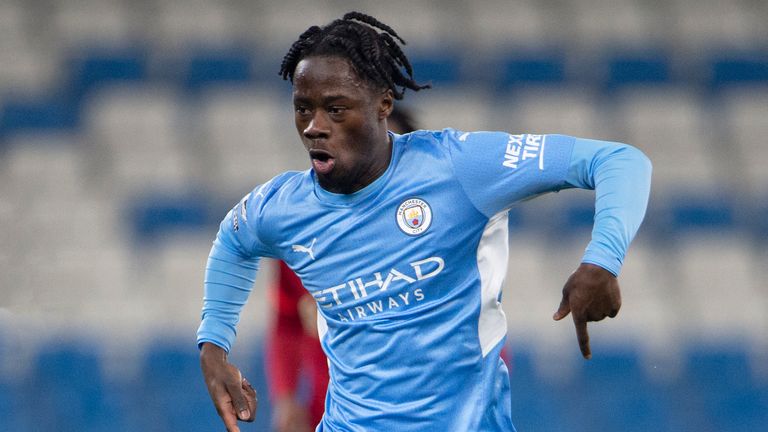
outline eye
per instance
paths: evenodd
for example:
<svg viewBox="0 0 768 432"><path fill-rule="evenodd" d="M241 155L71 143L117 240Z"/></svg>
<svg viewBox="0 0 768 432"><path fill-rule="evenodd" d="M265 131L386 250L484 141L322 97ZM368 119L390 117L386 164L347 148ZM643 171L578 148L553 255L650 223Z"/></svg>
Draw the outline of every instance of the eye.
<svg viewBox="0 0 768 432"><path fill-rule="evenodd" d="M294 107L296 115L303 116L307 115L311 112L310 111L307 107L303 106L296 106Z"/></svg>
<svg viewBox="0 0 768 432"><path fill-rule="evenodd" d="M328 110L329 114L335 115L342 114L346 109L346 107L340 106L330 106Z"/></svg>

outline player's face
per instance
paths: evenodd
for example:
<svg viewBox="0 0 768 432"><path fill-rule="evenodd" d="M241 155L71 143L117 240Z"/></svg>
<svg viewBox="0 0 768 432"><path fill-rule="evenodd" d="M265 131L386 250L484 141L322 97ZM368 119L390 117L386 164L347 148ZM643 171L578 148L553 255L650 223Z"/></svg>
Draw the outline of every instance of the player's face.
<svg viewBox="0 0 768 432"><path fill-rule="evenodd" d="M300 61L295 70L293 84L293 98L296 127L309 154L314 171L322 187L329 191L339 193L352 193L368 185L386 170L391 156L391 149L386 129L386 119L393 107L392 91L375 88L360 78L347 60L336 56L311 56Z"/></svg>

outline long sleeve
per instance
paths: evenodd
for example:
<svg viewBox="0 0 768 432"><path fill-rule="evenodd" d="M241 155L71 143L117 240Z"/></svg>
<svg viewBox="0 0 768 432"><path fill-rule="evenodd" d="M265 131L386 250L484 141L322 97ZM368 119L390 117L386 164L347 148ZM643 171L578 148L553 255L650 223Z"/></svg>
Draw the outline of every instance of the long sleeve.
<svg viewBox="0 0 768 432"><path fill-rule="evenodd" d="M230 250L217 239L209 256L205 274L202 320L197 333L198 346L205 342L211 342L223 348L229 352L236 336L236 326L239 321L240 312L245 304L252 289L258 268L258 258L246 258Z"/></svg>
<svg viewBox="0 0 768 432"><path fill-rule="evenodd" d="M236 337L236 326L239 321L240 313L252 290L258 268L259 258L262 254L258 253L260 243L252 231L252 222L248 221L246 207L249 195L230 211L222 222L208 258L205 275L202 320L197 333L198 346L205 342L211 342L229 351Z"/></svg>
<svg viewBox="0 0 768 432"><path fill-rule="evenodd" d="M650 160L639 150L629 145L576 138L566 181L569 186L595 190L595 217L591 240L585 251L582 262L599 265L615 275L619 274L628 247L637 232L646 212L650 190L652 169Z"/></svg>

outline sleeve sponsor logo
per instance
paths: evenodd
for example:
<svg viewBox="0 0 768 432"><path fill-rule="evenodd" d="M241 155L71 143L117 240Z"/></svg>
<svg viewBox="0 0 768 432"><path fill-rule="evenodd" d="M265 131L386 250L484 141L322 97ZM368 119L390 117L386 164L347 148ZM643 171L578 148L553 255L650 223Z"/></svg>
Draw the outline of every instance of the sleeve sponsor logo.
<svg viewBox="0 0 768 432"><path fill-rule="evenodd" d="M543 151L544 135L539 135L529 134L527 135L510 135L506 147L502 164L506 167L512 169L516 169L521 161L532 159L539 158L539 169L543 171L543 158L541 158Z"/></svg>

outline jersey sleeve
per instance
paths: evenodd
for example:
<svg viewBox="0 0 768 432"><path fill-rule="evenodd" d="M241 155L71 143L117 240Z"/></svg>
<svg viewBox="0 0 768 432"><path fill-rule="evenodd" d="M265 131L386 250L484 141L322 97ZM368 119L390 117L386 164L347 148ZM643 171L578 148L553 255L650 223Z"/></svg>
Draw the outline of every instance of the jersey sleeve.
<svg viewBox="0 0 768 432"><path fill-rule="evenodd" d="M566 181L569 187L574 187L595 190L595 218L591 238L581 262L596 264L618 276L627 250L644 218L649 198L651 183L652 163L639 149L625 144L576 138Z"/></svg>
<svg viewBox="0 0 768 432"><path fill-rule="evenodd" d="M575 138L561 135L539 135L527 134L517 135L500 132L462 132L449 129L443 132L450 152L455 173L467 195L477 209L489 217L508 209L516 202L542 193L560 190L568 186L565 182Z"/></svg>
<svg viewBox="0 0 768 432"><path fill-rule="evenodd" d="M253 286L258 268L259 258L268 255L268 248L260 241L258 232L259 196L258 189L242 199L226 216L220 225L219 230L209 255L205 272L202 320L197 332L198 347L205 342L211 342L229 351L236 337L236 326L239 321L240 313L248 298Z"/></svg>
<svg viewBox="0 0 768 432"><path fill-rule="evenodd" d="M634 147L620 143L584 139L561 135L514 135L498 132L479 132L471 133L447 130L446 134L455 172L467 195L477 209L489 217L510 208L516 202L543 193L570 188L595 189L595 217L591 240L581 261L599 265L615 275L619 273L627 249L644 217L650 192L651 164L648 158Z"/></svg>

